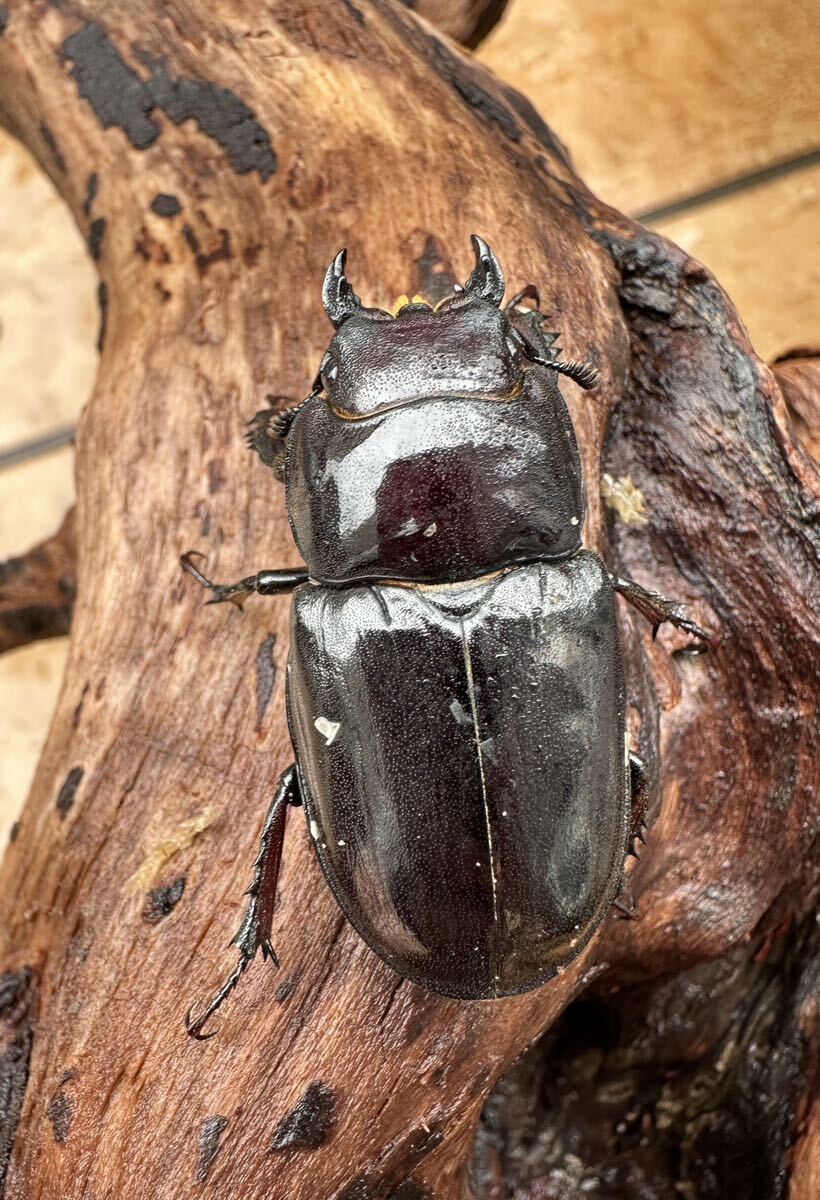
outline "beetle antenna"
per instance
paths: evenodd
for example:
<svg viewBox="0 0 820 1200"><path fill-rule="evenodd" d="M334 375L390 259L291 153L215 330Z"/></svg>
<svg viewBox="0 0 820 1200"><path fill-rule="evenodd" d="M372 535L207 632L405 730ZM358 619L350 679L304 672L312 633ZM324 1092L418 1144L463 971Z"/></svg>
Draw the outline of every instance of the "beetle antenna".
<svg viewBox="0 0 820 1200"><path fill-rule="evenodd" d="M511 298L505 306L505 312L516 309L520 305L523 300L528 299L532 300L534 305L534 309L526 309L527 312L534 311L538 311L540 307L540 291L536 285L530 283L523 288Z"/></svg>
<svg viewBox="0 0 820 1200"><path fill-rule="evenodd" d="M596 368L589 364L560 360L547 361L543 364L550 367L556 371L569 377L585 390L593 390L599 382L599 373Z"/></svg>
<svg viewBox="0 0 820 1200"><path fill-rule="evenodd" d="M596 368L589 364L550 358L542 354L534 353L531 343L526 345L525 351L529 359L537 365L548 368L569 377L585 390L593 390L599 382L599 373Z"/></svg>

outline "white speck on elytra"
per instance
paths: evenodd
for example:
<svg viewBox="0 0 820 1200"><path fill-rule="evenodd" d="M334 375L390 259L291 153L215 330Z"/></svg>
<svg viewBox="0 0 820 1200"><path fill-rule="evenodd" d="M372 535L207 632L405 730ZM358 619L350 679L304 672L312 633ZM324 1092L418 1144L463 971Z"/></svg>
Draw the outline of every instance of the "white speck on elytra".
<svg viewBox="0 0 820 1200"><path fill-rule="evenodd" d="M480 861L477 861L475 865L480 868L481 866L481 865Z"/></svg>
<svg viewBox="0 0 820 1200"><path fill-rule="evenodd" d="M330 746L336 738L340 728L340 723L330 720L324 716L320 716L314 720L314 726L317 730L325 739L326 746Z"/></svg>
<svg viewBox="0 0 820 1200"><path fill-rule="evenodd" d="M572 517L570 521L571 525L576 526L580 523L577 517Z"/></svg>
<svg viewBox="0 0 820 1200"><path fill-rule="evenodd" d="M503 816L501 817L506 817L509 815L508 814L507 810L503 810L501 815Z"/></svg>
<svg viewBox="0 0 820 1200"><path fill-rule="evenodd" d="M437 529L437 524L434 522L426 528L423 532L423 536L428 537L432 537L436 533Z"/></svg>
<svg viewBox="0 0 820 1200"><path fill-rule="evenodd" d="M338 840L337 844L339 848L340 847L344 847L346 844L345 840Z"/></svg>
<svg viewBox="0 0 820 1200"><path fill-rule="evenodd" d="M314 840L318 840L320 832L317 822L314 820L310 820L310 831L311 835Z"/></svg>

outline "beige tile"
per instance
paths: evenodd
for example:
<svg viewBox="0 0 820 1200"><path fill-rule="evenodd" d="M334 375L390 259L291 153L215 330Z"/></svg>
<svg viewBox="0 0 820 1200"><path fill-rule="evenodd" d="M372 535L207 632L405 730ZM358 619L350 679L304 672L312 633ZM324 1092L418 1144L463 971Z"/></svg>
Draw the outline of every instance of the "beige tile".
<svg viewBox="0 0 820 1200"><path fill-rule="evenodd" d="M658 228L712 270L737 306L760 356L768 361L792 347L820 343L820 167L816 167L713 203L661 224Z"/></svg>
<svg viewBox="0 0 820 1200"><path fill-rule="evenodd" d="M22 553L57 529L74 498L74 450L68 446L40 458L0 471L0 561Z"/></svg>
<svg viewBox="0 0 820 1200"><path fill-rule="evenodd" d="M0 449L75 420L90 391L96 370L98 318L96 295L97 278L82 239L68 211L45 176L20 145L0 130L0 391Z"/></svg>
<svg viewBox="0 0 820 1200"><path fill-rule="evenodd" d="M580 174L602 198L627 212L647 211L820 145L820 14L816 0L680 0L661 4L640 0L514 0L508 14L477 55L505 80L524 91L570 149Z"/></svg>
<svg viewBox="0 0 820 1200"><path fill-rule="evenodd" d="M8 830L23 804L57 698L64 668L68 639L63 638L35 644L0 656L0 844L1 855ZM0 472L0 560L25 551L33 544L55 531L73 498L73 449L66 448L49 456Z"/></svg>
<svg viewBox="0 0 820 1200"><path fill-rule="evenodd" d="M13 651L0 657L0 761L4 765L0 777L0 855L4 850L11 825L17 819L30 784L58 695L67 655L68 639L62 638Z"/></svg>

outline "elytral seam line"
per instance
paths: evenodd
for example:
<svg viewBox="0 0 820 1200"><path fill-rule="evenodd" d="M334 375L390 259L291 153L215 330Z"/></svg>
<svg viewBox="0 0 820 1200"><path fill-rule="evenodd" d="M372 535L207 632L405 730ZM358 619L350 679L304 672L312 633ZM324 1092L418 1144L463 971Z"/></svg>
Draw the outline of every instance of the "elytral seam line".
<svg viewBox="0 0 820 1200"><path fill-rule="evenodd" d="M494 846L482 747L479 726L472 660L463 620L459 620L471 713L478 761L487 835L492 892L494 931L498 930L498 901L496 872L494 858ZM496 972L494 978L496 996L498 993L498 985L497 962L495 962ZM493 946L494 956L497 957L497 947Z"/></svg>

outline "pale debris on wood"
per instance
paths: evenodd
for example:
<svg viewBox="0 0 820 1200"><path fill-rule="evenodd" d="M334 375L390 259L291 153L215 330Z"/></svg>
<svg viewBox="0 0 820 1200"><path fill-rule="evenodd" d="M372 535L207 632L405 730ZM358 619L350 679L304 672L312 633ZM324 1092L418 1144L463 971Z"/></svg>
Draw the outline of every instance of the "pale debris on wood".
<svg viewBox="0 0 820 1200"><path fill-rule="evenodd" d="M152 881L169 860L182 850L187 849L205 829L211 825L216 815L216 808L208 807L200 813L180 823L167 837L150 851L137 871L125 884L125 894L132 894L143 889Z"/></svg>
<svg viewBox="0 0 820 1200"><path fill-rule="evenodd" d="M601 478L601 493L606 504L615 511L622 521L627 525L640 526L648 524L648 518L645 512L644 499L641 490L634 485L631 477L627 476L616 480L606 473Z"/></svg>

